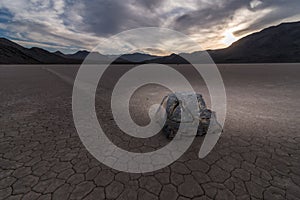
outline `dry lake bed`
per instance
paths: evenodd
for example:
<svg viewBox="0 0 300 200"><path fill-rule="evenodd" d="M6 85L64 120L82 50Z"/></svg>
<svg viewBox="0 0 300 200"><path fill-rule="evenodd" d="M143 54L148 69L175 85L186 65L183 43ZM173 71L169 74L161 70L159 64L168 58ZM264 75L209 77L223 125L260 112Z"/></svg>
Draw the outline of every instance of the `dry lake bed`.
<svg viewBox="0 0 300 200"><path fill-rule="evenodd" d="M0 66L0 199L51 199L55 200L70 199L164 199L170 200L199 199L286 199L295 200L300 198L300 86L300 64L227 64L218 66L224 81L227 97L227 114L224 131L212 152L205 158L199 159L197 155L203 138L197 137L187 152L170 166L154 172L142 174L132 174L111 169L98 161L87 151L81 142L75 128L72 113L72 84L79 66L49 65L24 66L20 65ZM99 88L96 100L96 108L99 119L111 140L121 147L133 151L149 151L157 149L169 142L162 134L146 139L138 139L122 134L115 124L109 110L109 98L111 87L121 74L127 71L132 66L113 66L106 74ZM132 117L138 124L145 125L149 119L147 110L151 104L158 102L168 93L168 89L155 85L149 85L137 90L131 101ZM189 77L198 92L202 92L209 105L209 96L204 85L191 69L180 66L175 66Z"/></svg>

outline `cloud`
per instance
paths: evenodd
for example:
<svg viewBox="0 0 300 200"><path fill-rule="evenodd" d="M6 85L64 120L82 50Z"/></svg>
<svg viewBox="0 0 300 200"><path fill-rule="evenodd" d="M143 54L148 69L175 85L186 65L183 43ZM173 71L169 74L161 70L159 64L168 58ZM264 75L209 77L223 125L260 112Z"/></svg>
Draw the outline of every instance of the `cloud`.
<svg viewBox="0 0 300 200"><path fill-rule="evenodd" d="M250 5L251 9L255 9L261 5L263 4L263 2L259 0L254 0L250 2Z"/></svg>
<svg viewBox="0 0 300 200"><path fill-rule="evenodd" d="M90 0L88 4L87 2L84 7L83 17L85 25L87 31L92 32L98 36L102 36L106 37L111 35L116 34L122 31L140 27L144 26L160 26L161 20L156 13L151 10L159 2L155 1L141 1L140 0L138 4L137 1L123 0L124 1L112 0L108 1L104 0Z"/></svg>
<svg viewBox="0 0 300 200"><path fill-rule="evenodd" d="M198 41L201 46L206 49L217 48L221 48L227 46L222 42L226 36L232 32L235 37L239 38L266 27L290 20L300 20L299 12L300 8L300 4L299 0L223 0L166 0L162 1L158 0L91 0L87 1L83 0L46 0L42 1L38 0L0 0L0 34L11 39L26 41L30 44L48 48L63 47L59 50L66 52L69 46L69 51L74 51L74 49L84 49L91 50L100 42L111 36L120 32L135 28L146 27L163 27L173 29L186 34ZM107 52L105 48L109 49L109 47L103 46L103 52Z"/></svg>
<svg viewBox="0 0 300 200"><path fill-rule="evenodd" d="M66 49L70 50L68 49L77 50L73 48L68 46L64 46L51 44L41 43L27 41L17 40L11 40L14 42L26 47L38 46L40 47L54 49L52 50L61 49Z"/></svg>
<svg viewBox="0 0 300 200"><path fill-rule="evenodd" d="M83 31L76 27L81 27L76 18L75 15L65 14L63 13L69 13L67 9L74 11L79 4L66 4L66 2L62 0L43 1L29 0L18 0L14 1L4 0L0 2L0 8L8 10L11 15L10 23L1 24L5 26L5 30L9 30L11 39L21 40L36 43L34 44L40 43L39 47L45 47L45 44L56 46L69 46L71 50L76 47L85 49L90 49L92 44L99 39L91 34ZM66 48L60 50L66 51Z"/></svg>
<svg viewBox="0 0 300 200"><path fill-rule="evenodd" d="M166 55L170 55L172 52L162 49L152 48L147 48L140 50L140 52L148 54L156 55L160 55L161 57L161 55L165 56Z"/></svg>
<svg viewBox="0 0 300 200"><path fill-rule="evenodd" d="M252 21L252 23L249 23L248 26L243 29L239 30L234 33L237 35L243 35L249 33L249 32L259 30L264 28L267 26L278 24L289 20L300 20L300 12L299 14L300 6L300 2L297 0L283 1L285 0L276 0L272 1L268 0L268 1L261 2L258 4L256 12L261 12L264 10L269 10L269 12L263 16L259 17Z"/></svg>

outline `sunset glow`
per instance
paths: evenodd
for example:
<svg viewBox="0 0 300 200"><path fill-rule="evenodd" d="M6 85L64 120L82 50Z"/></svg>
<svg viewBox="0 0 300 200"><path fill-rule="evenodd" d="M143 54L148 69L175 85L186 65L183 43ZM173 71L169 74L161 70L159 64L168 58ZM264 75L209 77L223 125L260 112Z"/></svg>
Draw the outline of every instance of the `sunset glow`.
<svg viewBox="0 0 300 200"><path fill-rule="evenodd" d="M224 34L224 37L222 41L226 46L229 46L233 43L239 39L235 37L232 32L228 31L227 30Z"/></svg>

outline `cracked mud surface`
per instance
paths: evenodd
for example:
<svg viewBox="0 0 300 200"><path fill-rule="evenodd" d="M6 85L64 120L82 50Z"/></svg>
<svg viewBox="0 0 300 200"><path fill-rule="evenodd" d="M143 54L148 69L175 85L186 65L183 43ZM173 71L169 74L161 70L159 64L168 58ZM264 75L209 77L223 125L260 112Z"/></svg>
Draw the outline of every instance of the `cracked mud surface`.
<svg viewBox="0 0 300 200"><path fill-rule="evenodd" d="M202 160L197 155L203 138L196 138L189 150L178 160L168 167L154 172L142 174L131 174L110 169L93 158L81 143L73 123L71 104L72 87L59 78L39 66L34 67L26 66L14 66L0 67L0 199L26 199L30 200L63 199L165 199L170 200L199 199L286 199L295 200L300 198L300 160L299 105L298 100L300 96L299 87L299 66L293 65L284 67L275 65L272 72L267 71L271 66L250 67L246 66L223 66L221 70L224 80L228 97L228 111L224 132L212 152ZM112 140L121 147L136 151L151 151L164 145L168 142L162 135L143 141L123 135L111 124L110 116L101 120L106 122L104 128ZM62 74L74 76L77 71L68 67L56 67L51 68ZM96 105L100 118L108 115L102 107ZM137 119L141 113L137 113Z"/></svg>

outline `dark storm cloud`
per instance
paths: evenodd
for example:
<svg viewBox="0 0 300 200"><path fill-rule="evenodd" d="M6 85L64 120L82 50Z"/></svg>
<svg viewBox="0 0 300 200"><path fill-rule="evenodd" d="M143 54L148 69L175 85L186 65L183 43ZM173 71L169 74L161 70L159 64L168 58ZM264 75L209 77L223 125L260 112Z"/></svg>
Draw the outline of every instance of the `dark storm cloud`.
<svg viewBox="0 0 300 200"><path fill-rule="evenodd" d="M155 9L163 3L163 1L161 0L137 0L133 3L139 5L147 9L153 10L154 9Z"/></svg>
<svg viewBox="0 0 300 200"><path fill-rule="evenodd" d="M252 23L246 28L235 32L234 34L237 35L243 35L252 30L256 30L266 28L268 25L278 21L279 20L291 17L299 14L300 8L300 1L298 0L292 0L288 1L282 0L276 0L270 1L272 0L267 0L262 3L256 10L257 11L268 8L272 8L272 11L263 17L256 20Z"/></svg>
<svg viewBox="0 0 300 200"><path fill-rule="evenodd" d="M118 33L125 30L146 26L160 26L160 20L153 12L149 11L160 3L160 1L130 1L124 1L112 0L108 1L104 0L92 0L85 3L83 15L86 30L92 32L99 36L107 36Z"/></svg>
<svg viewBox="0 0 300 200"><path fill-rule="evenodd" d="M174 22L174 29L181 31L186 31L190 29L194 30L196 26L197 27L205 29L206 28L213 28L218 25L221 26L227 26L228 22L235 20L234 15L236 11L243 8L259 14L262 11L266 9L273 9L270 13L257 20L252 21L250 17L249 20L248 27L243 30L237 31L236 30L235 34L239 35L259 29L264 28L270 24L278 20L287 18L299 14L300 6L300 0L288 0L290 1L282 0L229 0L227 1L220 1L220 4L215 4L208 8L198 10L189 12L182 15L176 18Z"/></svg>
<svg viewBox="0 0 300 200"><path fill-rule="evenodd" d="M181 31L196 27L205 28L213 28L213 26L217 25L221 25L228 20L232 19L233 15L237 9L239 9L243 7L248 7L248 6L250 2L249 0L230 0L228 1L223 1L222 0L220 4L211 5L210 7L202 9L202 7L198 10L190 12L178 17L174 22L174 28L177 30Z"/></svg>

